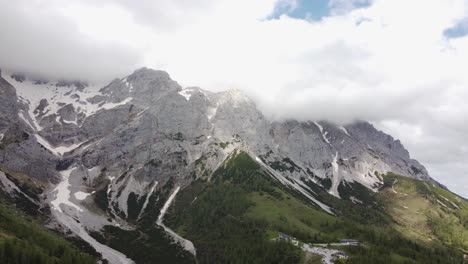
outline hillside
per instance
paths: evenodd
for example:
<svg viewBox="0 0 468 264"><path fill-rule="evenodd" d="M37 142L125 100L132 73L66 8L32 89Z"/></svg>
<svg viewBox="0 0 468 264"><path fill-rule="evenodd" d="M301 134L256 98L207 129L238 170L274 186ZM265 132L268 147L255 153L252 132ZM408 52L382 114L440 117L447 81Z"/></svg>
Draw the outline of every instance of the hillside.
<svg viewBox="0 0 468 264"><path fill-rule="evenodd" d="M213 175L210 181L199 180L180 192L176 198L172 209L166 219L167 223L180 234L193 241L197 249L197 257L201 263L244 263L248 260L258 260L249 263L296 263L304 257L302 251L271 241L279 232L291 235L305 243L332 243L347 238L353 238L360 241L360 247L342 247L351 256L346 263L460 263L462 251L452 250L450 246L444 244L447 238L456 239L454 233L440 233L440 226L430 226L429 231L435 233L430 243L413 236L407 235L407 231L418 232L417 228L400 222L393 210L395 200L389 196L388 189L394 190L385 184L381 193L368 195L378 203L373 205L355 204L350 201L340 200L324 193L321 194L338 208L348 207L353 209L337 211L337 217L324 212L299 193L282 185L259 164L245 152L236 150L220 167ZM383 176L388 182L400 176L393 175ZM444 190L438 187L433 187L431 194ZM415 180L407 180L412 184L425 184ZM412 209L424 210L416 203ZM412 197L407 197L407 202L418 200ZM466 206L466 202L460 200L460 206ZM414 196L419 197L415 189ZM367 215L374 215L370 220ZM442 217L449 217L445 213Z"/></svg>
<svg viewBox="0 0 468 264"><path fill-rule="evenodd" d="M0 195L0 263L9 264L15 264L19 263L30 264L86 264L96 263L96 258L86 253L81 249L64 239L58 234L45 229L40 223L8 204L3 195Z"/></svg>

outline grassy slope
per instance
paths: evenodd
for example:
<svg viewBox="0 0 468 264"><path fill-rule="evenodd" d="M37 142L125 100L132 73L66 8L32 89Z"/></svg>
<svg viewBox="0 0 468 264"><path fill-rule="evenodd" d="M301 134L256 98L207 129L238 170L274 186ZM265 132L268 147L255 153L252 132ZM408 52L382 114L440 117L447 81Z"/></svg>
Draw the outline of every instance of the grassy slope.
<svg viewBox="0 0 468 264"><path fill-rule="evenodd" d="M265 171L245 153L239 152L230 157L214 174L211 182L197 181L180 192L166 219L167 223L178 232L194 242L198 253L197 257L200 263L211 263L216 262L235 263L243 258L252 260L251 255L260 256L255 263L280 262L284 256L294 256L292 249L284 248L276 252L277 261L267 260L273 246L268 241L280 231L290 234L305 242L330 242L345 238L356 238L363 242L362 246L346 249L351 256L349 263L459 263L460 252L451 250L439 243L428 244L402 233L414 228L399 224L395 214L387 209L392 207L381 202L388 199L388 186L379 194L375 195L357 186L343 186L344 190L353 193L355 197L365 198L367 204L357 205L345 200L339 200L322 191L317 195L324 201L337 209L338 217L333 217L318 209L296 193L273 180ZM309 183L317 193L318 188ZM420 226L416 221L412 226Z"/></svg>
<svg viewBox="0 0 468 264"><path fill-rule="evenodd" d="M408 237L422 242L429 245L440 242L444 243L450 246L462 249L468 252L468 203L454 194L433 184L391 174L385 176L385 187L378 195L378 199L385 207L385 211L394 218L396 222L395 227Z"/></svg>

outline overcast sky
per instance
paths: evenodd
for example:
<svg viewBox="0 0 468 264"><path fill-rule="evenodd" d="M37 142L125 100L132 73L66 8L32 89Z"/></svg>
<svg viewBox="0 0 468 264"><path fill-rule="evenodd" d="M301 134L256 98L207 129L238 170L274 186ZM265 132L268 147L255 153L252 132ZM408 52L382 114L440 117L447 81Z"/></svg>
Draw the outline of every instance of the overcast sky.
<svg viewBox="0 0 468 264"><path fill-rule="evenodd" d="M238 87L252 96L264 113L273 118L324 119L341 122L363 119L371 121L380 129L400 139L409 150L412 156L424 164L434 178L468 198L468 0L200 0L196 1L184 0L67 0L0 0L0 67L50 77L101 81L124 76L142 65L168 71L172 77L184 86L196 86L215 91Z"/></svg>

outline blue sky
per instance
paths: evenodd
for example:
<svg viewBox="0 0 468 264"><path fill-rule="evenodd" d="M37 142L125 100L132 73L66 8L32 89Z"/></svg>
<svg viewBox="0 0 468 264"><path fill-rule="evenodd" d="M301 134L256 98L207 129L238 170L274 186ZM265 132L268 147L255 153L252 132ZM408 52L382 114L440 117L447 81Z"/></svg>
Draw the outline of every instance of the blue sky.
<svg viewBox="0 0 468 264"><path fill-rule="evenodd" d="M279 1L271 18L277 18L284 14L294 18L311 20L318 21L325 17L329 16L332 12L334 8L341 8L340 3L345 3L345 2L325 0L297 0L297 5L294 9L284 1ZM363 0L361 1L349 1L346 3L352 6L352 8L358 8L365 7L370 5L370 1Z"/></svg>
<svg viewBox="0 0 468 264"><path fill-rule="evenodd" d="M444 36L446 36L448 38L457 38L462 37L468 35L468 18L464 18L466 19L460 21L453 26L454 27L447 28L444 32Z"/></svg>
<svg viewBox="0 0 468 264"><path fill-rule="evenodd" d="M283 15L287 15L293 18L310 20L313 21L319 21L323 18L331 15L340 9L343 9L348 11L352 9L367 7L371 5L372 0L351 0L347 1L333 0L295 0L297 1L289 0L285 0L283 1L278 1L273 14L268 18L272 19L276 19ZM459 38L468 35L468 17L456 23L454 26L448 28L443 32L443 36L450 38Z"/></svg>

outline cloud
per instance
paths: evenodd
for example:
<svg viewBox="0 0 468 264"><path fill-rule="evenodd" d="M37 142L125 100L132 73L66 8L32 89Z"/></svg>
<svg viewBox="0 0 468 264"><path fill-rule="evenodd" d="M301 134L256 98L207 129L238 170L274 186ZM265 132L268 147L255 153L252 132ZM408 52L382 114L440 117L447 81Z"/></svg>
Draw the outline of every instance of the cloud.
<svg viewBox="0 0 468 264"><path fill-rule="evenodd" d="M430 173L444 184L459 183L456 190L468 197L468 189L462 190L460 186L466 186L468 167L468 125L465 120L468 113L468 36L449 37L447 31L465 21L468 14L468 0L410 0L333 0L329 1L330 13L319 21L293 18L284 14L272 20L268 19L279 5L290 10L296 10L301 3L295 0L265 1L237 0L205 0L201 1L173 0L132 1L128 0L101 1L81 0L28 0L11 1L1 0L0 29L2 36L0 59L2 66L57 77L88 79L108 79L129 73L137 66L144 65L168 71L174 79L186 86L198 86L215 91L231 88L241 88L254 98L262 111L271 118L325 119L343 123L358 119L370 120L380 128L402 140L413 156L429 168Z"/></svg>
<svg viewBox="0 0 468 264"><path fill-rule="evenodd" d="M86 79L109 78L129 71L139 60L140 53L120 42L108 42L89 38L81 33L75 23L52 7L45 5L38 1L2 1L2 7L0 11L0 30L2 37L0 52L0 59L1 67L57 78L82 78Z"/></svg>

